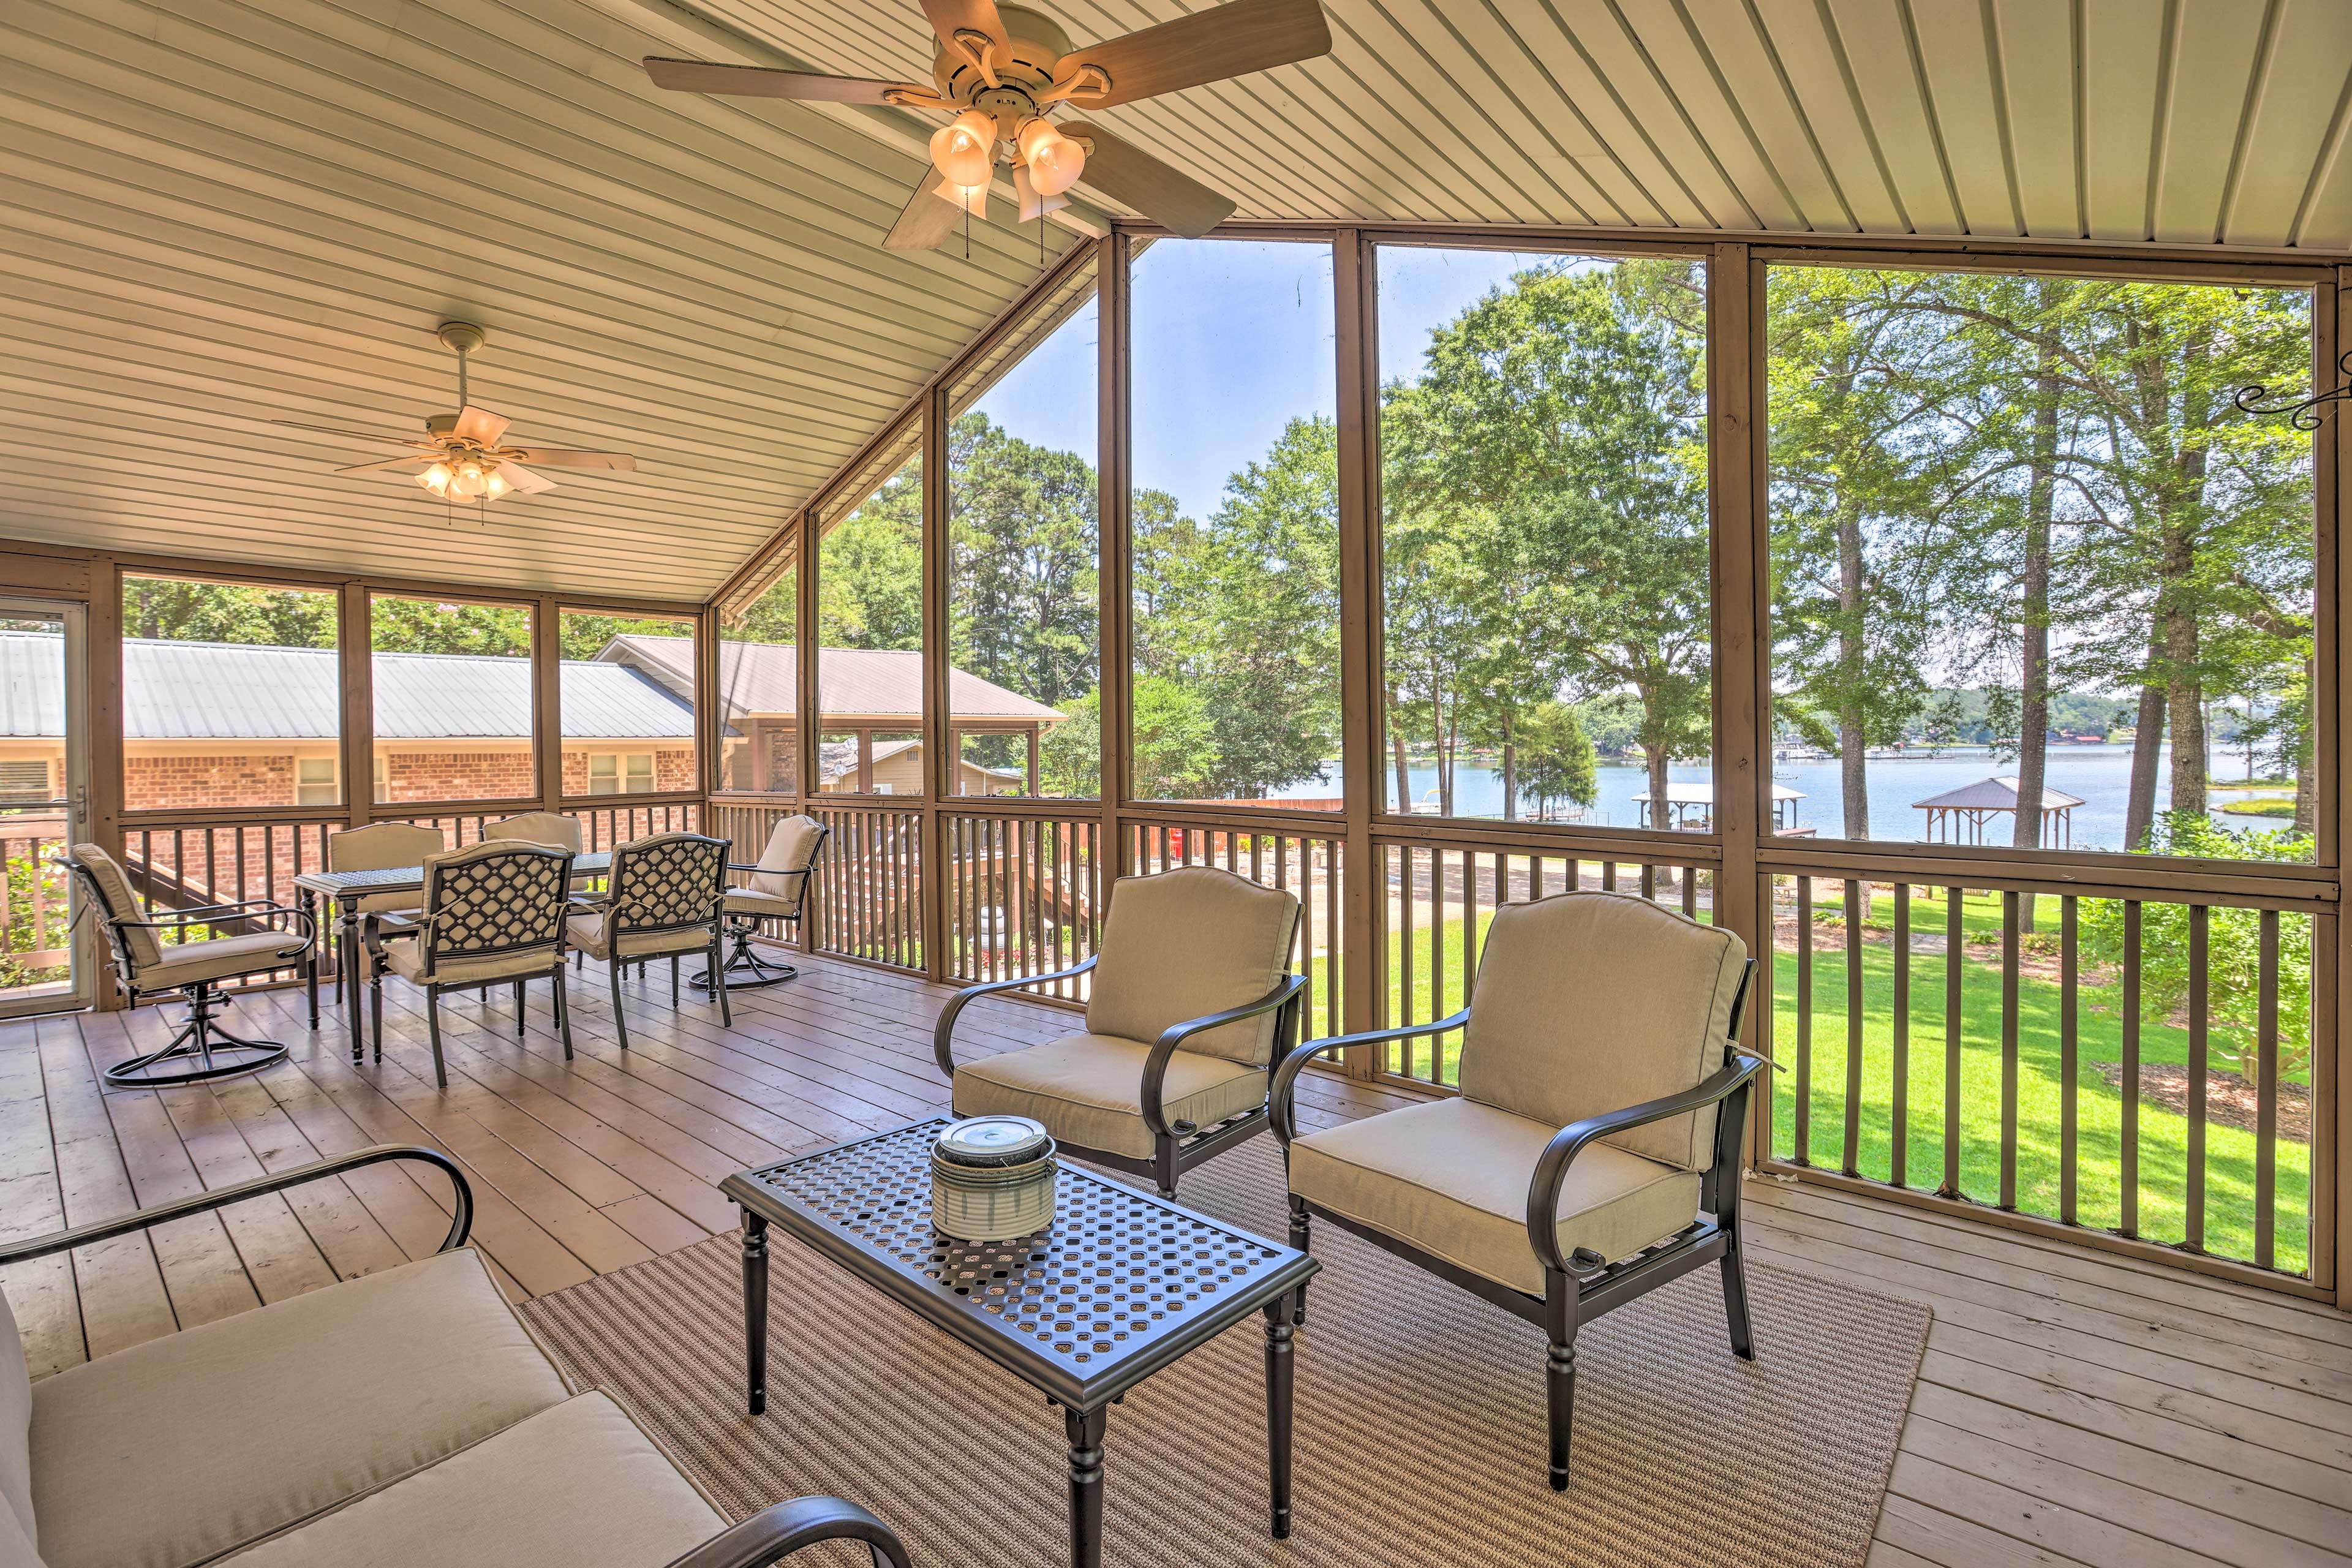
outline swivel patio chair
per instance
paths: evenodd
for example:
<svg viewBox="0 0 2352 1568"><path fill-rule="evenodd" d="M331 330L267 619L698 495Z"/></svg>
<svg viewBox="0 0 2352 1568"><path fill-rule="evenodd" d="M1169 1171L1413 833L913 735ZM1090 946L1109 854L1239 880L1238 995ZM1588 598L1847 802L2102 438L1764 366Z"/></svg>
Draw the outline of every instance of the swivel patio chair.
<svg viewBox="0 0 2352 1568"><path fill-rule="evenodd" d="M1465 1009L1442 1020L1307 1043L1291 1052L1274 1075L1273 1119L1289 1162L1290 1244L1306 1250L1316 1218L1336 1225L1545 1330L1551 1487L1567 1487L1579 1326L1708 1262L1719 1262L1732 1352L1754 1360L1738 1218L1750 1080L1768 1063L1734 1044L1753 966L1738 937L1628 895L1576 891L1496 910ZM1417 1038L1460 1028L1460 1094L1298 1136L1292 1102L1298 1075L1319 1051Z"/></svg>
<svg viewBox="0 0 2352 1568"><path fill-rule="evenodd" d="M103 931L119 984L134 1009L142 997L178 990L190 1009L187 1021L164 1047L103 1069L108 1082L125 1087L159 1087L214 1079L270 1066L289 1055L285 1044L243 1038L217 1026L213 1013L232 1000L222 989L223 982L300 965L311 955L316 923L304 912L264 899L181 909L160 920L144 919L128 877L120 863L96 844L78 843L58 861L79 884ZM189 940L193 932L228 924L280 919L293 922L292 930L267 930L205 940ZM179 939L168 944L162 938L169 931Z"/></svg>
<svg viewBox="0 0 2352 1568"><path fill-rule="evenodd" d="M709 984L719 969L725 871L730 841L687 833L670 833L635 840L614 850L607 900L585 911L576 907L568 922L568 941L577 950L607 963L615 1029L622 1049L629 1048L622 1006L621 971L625 963L635 962L641 973L651 958L666 954L670 958L672 1006L679 1005L679 956L699 949L705 955L704 986L719 1003L723 1024L732 1026L726 985Z"/></svg>
<svg viewBox="0 0 2352 1568"><path fill-rule="evenodd" d="M552 981L554 1012L567 1060L573 1055L562 960L572 854L540 844L488 839L424 860L424 908L415 920L383 912L362 916L368 953L375 1059L382 1060L383 973L386 969L424 990L436 1086L447 1087L437 1005L443 993L511 984L515 997L517 1036L524 1032L525 983L539 977Z"/></svg>
<svg viewBox="0 0 2352 1568"><path fill-rule="evenodd" d="M446 847L440 829L401 823L380 823L329 834L326 844L327 868L335 872L388 869L419 866ZM347 995L351 1005L360 1005L364 950L357 940L363 915L379 912L411 914L422 910L422 889L363 895L341 904L336 923L339 997Z"/></svg>
<svg viewBox="0 0 2352 1568"><path fill-rule="evenodd" d="M951 1083L954 1115L1019 1114L1044 1122L1066 1152L1154 1180L1162 1195L1173 1195L1181 1174L1266 1128L1270 1068L1298 1036L1306 980L1288 971L1299 903L1295 896L1213 868L1196 866L1116 881L1097 955L1055 973L1001 980L960 991L940 1016L934 1037L937 1064ZM975 997L1092 973L1085 1030L1032 1047L957 1064L950 1037L962 1008Z"/></svg>
<svg viewBox="0 0 2352 1568"><path fill-rule="evenodd" d="M750 873L748 886L727 888L724 911L726 932L733 943L720 972L728 989L752 989L781 984L797 976L794 965L771 963L759 955L751 943L764 923L775 921L799 928L817 860L830 834L830 828L805 814L783 818L775 825L756 864L730 863L730 872ZM708 971L691 977L690 984L708 988Z"/></svg>

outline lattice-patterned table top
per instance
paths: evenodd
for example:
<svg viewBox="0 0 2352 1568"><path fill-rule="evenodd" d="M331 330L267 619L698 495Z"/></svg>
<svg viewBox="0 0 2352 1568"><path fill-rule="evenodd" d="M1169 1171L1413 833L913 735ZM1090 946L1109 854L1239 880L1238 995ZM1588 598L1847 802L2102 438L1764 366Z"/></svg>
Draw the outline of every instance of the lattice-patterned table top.
<svg viewBox="0 0 2352 1568"><path fill-rule="evenodd" d="M1055 1223L1034 1237L974 1244L940 1236L929 1226L929 1148L947 1118L937 1118L724 1180L721 1191L1069 1405L1094 1409L1304 1282L1319 1267L1307 1255L1221 1224L1062 1161L1058 1173ZM839 1302L810 1302L780 1281L775 1296L786 1315L802 1306L838 1310Z"/></svg>
<svg viewBox="0 0 2352 1568"><path fill-rule="evenodd" d="M296 886L332 899L346 896L422 889L424 880L422 866L339 872L320 870L302 873L294 879ZM602 876L609 870L611 857L606 851L577 855L571 865L574 878Z"/></svg>

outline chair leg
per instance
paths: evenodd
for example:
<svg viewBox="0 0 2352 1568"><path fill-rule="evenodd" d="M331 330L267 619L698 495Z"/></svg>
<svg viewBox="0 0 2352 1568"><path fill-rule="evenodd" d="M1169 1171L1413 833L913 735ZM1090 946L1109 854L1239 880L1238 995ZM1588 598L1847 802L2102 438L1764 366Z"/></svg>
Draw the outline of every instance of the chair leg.
<svg viewBox="0 0 2352 1568"><path fill-rule="evenodd" d="M677 953L671 953L669 961L671 998L673 1011L677 1010L680 1001L680 962Z"/></svg>
<svg viewBox="0 0 2352 1568"><path fill-rule="evenodd" d="M1176 1196L1178 1177L1177 1147L1174 1139L1163 1136L1155 1138L1155 1179L1160 1197L1171 1199Z"/></svg>
<svg viewBox="0 0 2352 1568"><path fill-rule="evenodd" d="M372 1029L373 1039L373 1056L378 1064L382 1061L383 1031L383 997L382 975L380 972L373 976L371 982L371 998Z"/></svg>
<svg viewBox="0 0 2352 1568"><path fill-rule="evenodd" d="M620 1048L625 1051L629 1048L622 1005L621 980L622 963L617 952L607 962L614 1026Z"/></svg>
<svg viewBox="0 0 2352 1568"><path fill-rule="evenodd" d="M439 990L437 986L427 986L428 1030L437 1088L446 1089L447 1084L437 1011Z"/></svg>
<svg viewBox="0 0 2352 1568"><path fill-rule="evenodd" d="M574 1057L569 1015L565 975L560 962L553 969L551 975L555 1013L562 1038L565 1059L570 1061Z"/></svg>
<svg viewBox="0 0 2352 1568"><path fill-rule="evenodd" d="M1727 1330L1733 1353L1740 1359L1752 1362L1756 1359L1744 1272L1744 1253L1736 1232L1728 1239L1728 1244L1719 1264L1726 1310Z"/></svg>
<svg viewBox="0 0 2352 1568"><path fill-rule="evenodd" d="M1573 1278L1564 1272L1547 1271L1547 1391L1550 1487L1563 1492L1568 1487L1575 1385L1575 1340L1578 1324L1578 1286Z"/></svg>
<svg viewBox="0 0 2352 1568"><path fill-rule="evenodd" d="M1288 1244L1294 1250L1311 1253L1311 1217L1302 1198L1294 1194L1289 1196ZM1303 1327L1307 1321L1306 1306L1307 1286L1302 1281L1293 1296L1292 1322L1294 1327Z"/></svg>
<svg viewBox="0 0 2352 1568"><path fill-rule="evenodd" d="M719 942L715 939L707 952L708 973L712 976L711 994L718 1000L722 1020L722 1026L731 1028L731 1010L726 986L718 983L721 950Z"/></svg>

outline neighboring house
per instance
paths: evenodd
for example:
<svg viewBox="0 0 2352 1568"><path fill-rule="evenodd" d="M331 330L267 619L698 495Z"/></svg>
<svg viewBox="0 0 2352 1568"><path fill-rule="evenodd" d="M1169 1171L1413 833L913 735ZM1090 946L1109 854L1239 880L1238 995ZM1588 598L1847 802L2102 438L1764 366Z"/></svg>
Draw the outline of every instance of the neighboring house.
<svg viewBox="0 0 2352 1568"><path fill-rule="evenodd" d="M341 774L339 660L335 650L127 637L124 641L125 805L131 809L337 805L346 797ZM372 780L361 791L386 804L531 797L539 793L531 758L532 676L528 658L377 652L373 658L375 737ZM561 667L563 793L582 796L689 791L697 787L690 638L617 637L593 660L565 660ZM825 650L827 696L840 677L864 709L827 713L821 788L912 794L921 789L919 657ZM63 640L53 633L0 630L0 805L44 802L63 796ZM722 736L730 782L761 754L791 778L791 710L748 710L739 694ZM1063 715L958 670L951 689L972 703L973 728L1024 735L1034 760L1035 734ZM779 662L782 692L793 692L792 649L727 644L728 663L758 699L770 699ZM1023 773L966 761L959 782L961 794L1003 794L1023 788Z"/></svg>
<svg viewBox="0 0 2352 1568"><path fill-rule="evenodd" d="M922 660L917 652L826 648L818 658L820 713L819 788L828 792L919 794L922 787ZM799 671L795 647L721 640L718 683L730 730L722 740L721 786L739 790L790 792L794 786ZM957 792L962 795L1036 793L1038 741L1066 715L962 669L950 670L950 724L960 759ZM596 657L601 661L627 664L682 694L692 692L692 638L625 635L614 637Z"/></svg>

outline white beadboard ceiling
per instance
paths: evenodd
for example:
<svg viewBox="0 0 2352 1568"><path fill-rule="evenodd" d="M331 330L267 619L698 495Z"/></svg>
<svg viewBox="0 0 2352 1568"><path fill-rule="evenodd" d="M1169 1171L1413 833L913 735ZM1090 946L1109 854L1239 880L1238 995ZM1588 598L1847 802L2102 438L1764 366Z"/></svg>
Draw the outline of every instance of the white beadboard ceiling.
<svg viewBox="0 0 2352 1568"><path fill-rule="evenodd" d="M563 592L702 598L1037 271L1037 231L975 225L971 250L898 256L877 246L920 170L925 119L891 110L702 100L652 90L635 62L652 52L924 79L930 50L917 0L0 0L0 409L16 438L0 474L0 536ZM1329 58L1102 114L1125 135L1237 198L1242 217L1502 222L1806 234L1921 234L2351 250L2352 0L1326 0L1337 47ZM430 329L453 315L489 327L474 393L530 442L633 449L635 476L568 475L554 493L449 523L409 485L329 472L393 450L268 428L268 415L404 436L454 404L454 363ZM1187 0L1051 0L1074 38L1101 39L1205 7ZM1104 210L1081 206L1050 235L1055 249L1100 226Z"/></svg>

